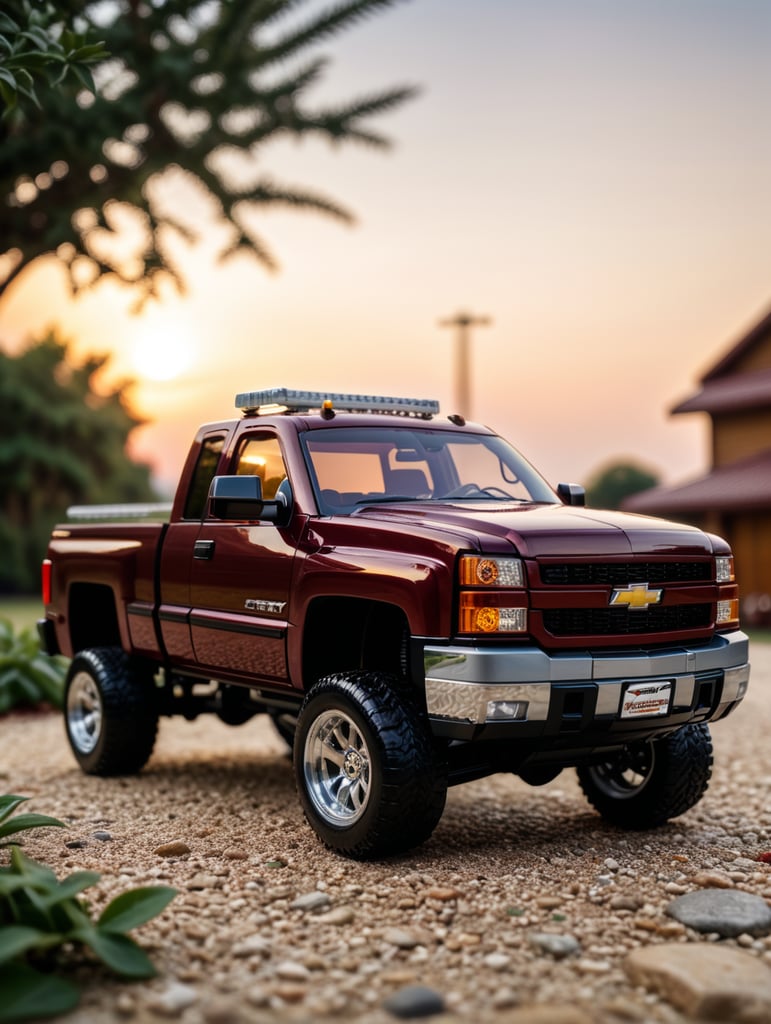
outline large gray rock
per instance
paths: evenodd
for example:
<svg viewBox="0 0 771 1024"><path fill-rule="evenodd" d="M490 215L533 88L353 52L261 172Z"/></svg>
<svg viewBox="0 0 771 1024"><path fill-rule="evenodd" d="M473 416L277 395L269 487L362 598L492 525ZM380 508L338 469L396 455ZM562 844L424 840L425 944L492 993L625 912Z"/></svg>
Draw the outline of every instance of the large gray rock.
<svg viewBox="0 0 771 1024"><path fill-rule="evenodd" d="M666 913L688 927L704 933L717 933L725 937L733 937L743 934L761 936L771 932L771 909L762 897L741 891L710 888L689 893L675 899L667 908Z"/></svg>
<svg viewBox="0 0 771 1024"><path fill-rule="evenodd" d="M748 953L726 946L701 943L676 943L643 947L630 952L623 965L632 982L655 992L692 1017L735 1024L766 1024L771 1018L771 968Z"/></svg>

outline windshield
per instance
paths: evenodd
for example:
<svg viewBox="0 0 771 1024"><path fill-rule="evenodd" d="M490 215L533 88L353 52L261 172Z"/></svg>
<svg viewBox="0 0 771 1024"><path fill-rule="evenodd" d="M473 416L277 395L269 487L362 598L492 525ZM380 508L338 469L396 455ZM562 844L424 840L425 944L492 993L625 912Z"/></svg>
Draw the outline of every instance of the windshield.
<svg viewBox="0 0 771 1024"><path fill-rule="evenodd" d="M349 513L367 504L392 501L447 501L554 503L558 501L552 489L510 445L498 436L421 428L341 427L311 431L301 435L321 514Z"/></svg>

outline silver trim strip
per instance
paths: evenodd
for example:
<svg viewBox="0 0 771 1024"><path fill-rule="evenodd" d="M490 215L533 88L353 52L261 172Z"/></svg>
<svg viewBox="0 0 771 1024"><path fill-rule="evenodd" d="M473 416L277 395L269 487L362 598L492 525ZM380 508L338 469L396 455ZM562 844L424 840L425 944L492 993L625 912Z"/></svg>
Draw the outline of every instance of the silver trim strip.
<svg viewBox="0 0 771 1024"><path fill-rule="evenodd" d="M134 503L91 505L74 505L69 507L66 512L67 521L131 520L142 519L154 519L167 520L171 514L172 504L163 502L155 503Z"/></svg>
<svg viewBox="0 0 771 1024"><path fill-rule="evenodd" d="M747 636L739 630L733 633L716 635L708 645L696 648L680 647L654 652L644 651L549 655L537 648L491 648L426 645L424 653L427 710L430 717L475 723L485 722L487 715L487 703L491 700L528 701L527 721L545 721L548 715L552 682L598 683L596 715L616 714L619 709L623 685L631 679L673 679L675 683L675 704L681 706L691 704L696 673L721 670L725 673L724 699L733 700L743 696L749 674Z"/></svg>

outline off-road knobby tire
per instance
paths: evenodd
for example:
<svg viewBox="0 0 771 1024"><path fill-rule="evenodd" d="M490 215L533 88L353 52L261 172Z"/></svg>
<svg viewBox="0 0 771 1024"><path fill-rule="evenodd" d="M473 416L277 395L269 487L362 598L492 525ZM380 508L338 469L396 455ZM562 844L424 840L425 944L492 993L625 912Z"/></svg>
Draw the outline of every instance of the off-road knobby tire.
<svg viewBox="0 0 771 1024"><path fill-rule="evenodd" d="M294 771L299 796L307 821L328 848L351 858L361 860L401 853L426 841L440 820L445 805L447 786L447 762L431 734L426 717L410 695L400 688L398 679L385 673L365 671L355 671L330 675L321 679L310 689L300 710L293 749ZM363 815L350 825L335 823L322 815L309 794L305 770L306 740L317 719L328 711L340 711L352 719L366 742L370 766L369 796Z"/></svg>
<svg viewBox="0 0 771 1024"><path fill-rule="evenodd" d="M659 826L689 810L701 799L709 784L713 763L711 738L708 726L704 723L693 723L662 739L650 741L653 765L641 784L625 793L620 790L614 795L614 786L607 781L613 776L614 762L610 761L600 766L582 766L577 769L578 780L587 799L608 822L627 829L646 829Z"/></svg>
<svg viewBox="0 0 771 1024"><path fill-rule="evenodd" d="M158 716L152 674L135 666L121 648L108 647L83 650L72 660L65 686L64 705L67 736L76 759L85 773L103 776L134 774L140 771L151 755L157 734ZM71 688L82 672L88 674L96 685L101 702L102 712L100 730L93 749L86 752L79 748L71 732L68 710L68 700Z"/></svg>

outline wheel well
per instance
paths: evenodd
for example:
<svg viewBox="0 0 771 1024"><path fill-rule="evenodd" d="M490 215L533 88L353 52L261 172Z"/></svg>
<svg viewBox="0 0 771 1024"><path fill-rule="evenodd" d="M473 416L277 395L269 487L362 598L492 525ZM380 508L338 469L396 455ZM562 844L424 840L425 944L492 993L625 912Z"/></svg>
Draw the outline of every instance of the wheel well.
<svg viewBox="0 0 771 1024"><path fill-rule="evenodd" d="M362 669L384 672L402 678L409 678L409 626L404 612L396 606L378 602L349 598L318 598L308 609L303 641L303 677L306 688L319 679L334 672Z"/></svg>
<svg viewBox="0 0 771 1024"><path fill-rule="evenodd" d="M68 617L70 636L73 652L77 652L92 647L121 647L121 639L115 600L112 589L105 584L81 583L73 583L69 588Z"/></svg>

